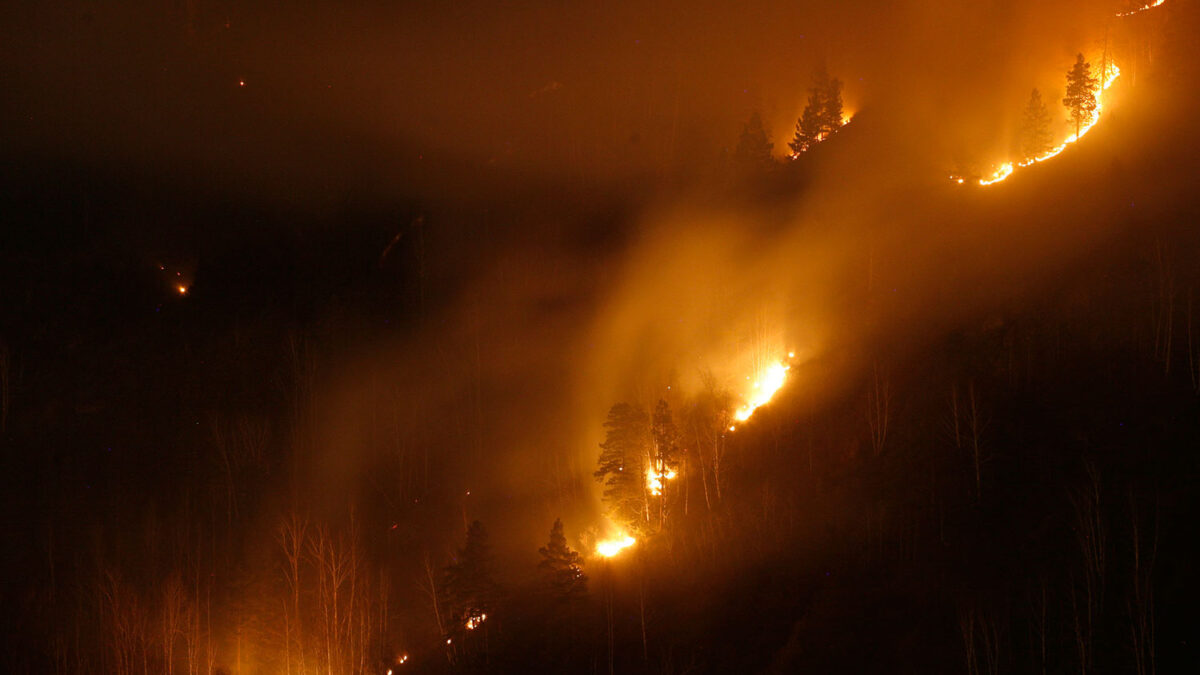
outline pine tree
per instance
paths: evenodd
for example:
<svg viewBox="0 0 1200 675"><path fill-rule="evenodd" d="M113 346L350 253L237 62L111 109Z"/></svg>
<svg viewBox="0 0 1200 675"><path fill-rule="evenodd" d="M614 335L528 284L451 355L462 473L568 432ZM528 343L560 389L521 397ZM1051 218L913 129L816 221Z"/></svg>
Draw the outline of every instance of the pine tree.
<svg viewBox="0 0 1200 675"><path fill-rule="evenodd" d="M824 93L822 97L823 103L821 119L822 140L837 132L842 127L843 108L842 95L842 82L836 78L829 78L822 68L821 74Z"/></svg>
<svg viewBox="0 0 1200 675"><path fill-rule="evenodd" d="M485 621L489 612L493 610L498 594L498 587L492 575L492 561L487 531L479 520L471 523L468 529L464 548L460 550L454 562L446 568L443 586L447 610L452 620L449 630L451 634L461 634L467 630L473 630Z"/></svg>
<svg viewBox="0 0 1200 675"><path fill-rule="evenodd" d="M1051 140L1050 127L1051 117L1044 103L1039 90L1034 88L1024 112L1020 138L1021 153L1024 159L1029 159L1040 156L1051 149Z"/></svg>
<svg viewBox="0 0 1200 675"><path fill-rule="evenodd" d="M824 68L820 68L814 76L813 85L810 89L808 101L804 110L797 122L795 136L788 146L797 154L804 152L815 144L827 138L841 128L842 124L843 107L841 95L842 85L841 81L835 78L830 78Z"/></svg>
<svg viewBox="0 0 1200 675"><path fill-rule="evenodd" d="M820 140L822 125L819 101L814 100L815 94L810 95L809 102L797 122L795 134L789 145L794 154L803 153Z"/></svg>
<svg viewBox="0 0 1200 675"><path fill-rule="evenodd" d="M751 169L762 169L770 166L773 161L771 153L773 147L759 114L755 111L744 126L735 153L735 158L741 167Z"/></svg>
<svg viewBox="0 0 1200 675"><path fill-rule="evenodd" d="M1078 138L1083 126L1091 122L1097 105L1096 92L1098 81L1091 73L1090 64L1084 60L1084 56L1080 52L1073 67L1067 74L1067 84L1066 95L1062 101L1070 113L1070 120L1075 124L1076 132L1076 138Z"/></svg>
<svg viewBox="0 0 1200 675"><path fill-rule="evenodd" d="M636 531L644 531L648 523L649 515L645 483L646 464L650 451L649 421L644 411L639 407L624 403L618 403L611 408L605 423L606 439L600 446L599 467L593 476L604 484L603 498L613 519Z"/></svg>
<svg viewBox="0 0 1200 675"><path fill-rule="evenodd" d="M567 544L561 520L557 518L552 527L548 544L538 550L542 559L538 566L546 589L553 600L570 601L586 595L588 578L582 571L582 559L579 553L570 549Z"/></svg>

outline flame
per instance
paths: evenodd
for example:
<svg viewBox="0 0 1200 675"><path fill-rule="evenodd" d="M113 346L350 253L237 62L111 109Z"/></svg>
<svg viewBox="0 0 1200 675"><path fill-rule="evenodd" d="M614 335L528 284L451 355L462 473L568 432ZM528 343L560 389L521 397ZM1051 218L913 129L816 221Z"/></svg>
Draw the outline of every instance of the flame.
<svg viewBox="0 0 1200 675"><path fill-rule="evenodd" d="M1154 1L1135 9L1124 12L1119 12L1114 16L1121 17L1125 17L1140 13L1160 6L1164 4L1166 0L1154 0Z"/></svg>
<svg viewBox="0 0 1200 675"><path fill-rule="evenodd" d="M734 418L738 421L745 421L760 407L770 401L773 396L783 385L791 366L780 362L776 362L769 366L761 379L753 384L752 391L747 398L747 404L735 412Z"/></svg>
<svg viewBox="0 0 1200 675"><path fill-rule="evenodd" d="M1108 74L1094 92L1097 103L1090 120L1080 128L1078 134L1073 134L1056 147L1038 156L1015 163L1010 162L1004 163L989 176L978 180L979 186L987 186L1003 181L1013 174L1016 168L1024 168L1050 159L1062 153L1067 147L1080 139L1098 123L1103 106L1102 94L1113 84L1120 74L1120 69L1114 64L1110 64ZM959 176L951 176L951 179L960 185L965 180Z"/></svg>
<svg viewBox="0 0 1200 675"><path fill-rule="evenodd" d="M634 545L636 541L634 537L625 534L613 539L600 541L596 547L596 553L603 557L611 557L615 556L625 549Z"/></svg>
<svg viewBox="0 0 1200 675"><path fill-rule="evenodd" d="M676 478L676 472L668 467L665 471L661 470L657 471L653 468L649 468L646 473L647 477L647 486L651 494L655 496L661 496L665 481Z"/></svg>
<svg viewBox="0 0 1200 675"><path fill-rule="evenodd" d="M181 295L187 295L189 288L185 285L180 285L176 286L176 291Z"/></svg>
<svg viewBox="0 0 1200 675"><path fill-rule="evenodd" d="M482 612L477 615L473 614L467 618L465 625L467 630L474 630L484 622L487 620L487 614Z"/></svg>

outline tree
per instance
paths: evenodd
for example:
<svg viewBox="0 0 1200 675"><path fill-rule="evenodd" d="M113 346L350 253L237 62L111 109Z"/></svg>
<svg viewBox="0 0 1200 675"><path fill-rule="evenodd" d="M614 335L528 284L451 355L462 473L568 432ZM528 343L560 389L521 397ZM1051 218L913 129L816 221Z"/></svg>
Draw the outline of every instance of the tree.
<svg viewBox="0 0 1200 675"><path fill-rule="evenodd" d="M1070 120L1075 124L1076 132L1076 138L1078 138L1083 126L1091 122L1097 105L1096 92L1098 81L1091 73L1090 64L1085 61L1083 56L1080 52L1073 67L1067 74L1067 84L1066 95L1063 100L1063 105L1070 111Z"/></svg>
<svg viewBox="0 0 1200 675"><path fill-rule="evenodd" d="M753 169L760 169L769 166L773 160L771 155L773 144L770 140L759 114L755 111L744 126L735 153L735 158L742 167Z"/></svg>
<svg viewBox="0 0 1200 675"><path fill-rule="evenodd" d="M660 497L658 518L660 527L666 522L668 510L667 490L668 482L674 478L679 468L679 432L674 422L669 406L665 400L660 399L657 403L651 420L651 436L653 443L653 453L651 457L650 468L653 472L657 487L652 486L651 493ZM652 477L648 474L647 479Z"/></svg>
<svg viewBox="0 0 1200 675"><path fill-rule="evenodd" d="M797 122L795 134L789 145L795 155L803 153L820 140L821 130L821 117L818 106L811 95L809 101Z"/></svg>
<svg viewBox="0 0 1200 675"><path fill-rule="evenodd" d="M1051 149L1051 140L1050 127L1051 117L1045 105L1038 89L1034 88L1024 111L1020 137L1020 147L1023 158L1028 159L1040 156Z"/></svg>
<svg viewBox="0 0 1200 675"><path fill-rule="evenodd" d="M451 623L448 629L449 633L459 635L468 630L473 630L487 620L487 615L494 607L498 594L498 587L492 574L492 561L487 532L481 522L477 520L472 522L468 529L464 548L460 550L453 563L447 567L443 587L445 595L445 606Z"/></svg>
<svg viewBox="0 0 1200 675"><path fill-rule="evenodd" d="M806 107L797 122L795 136L788 146L797 154L802 153L816 143L826 139L842 127L843 106L841 96L842 82L835 78L830 78L824 68L820 68L815 75Z"/></svg>
<svg viewBox="0 0 1200 675"><path fill-rule="evenodd" d="M582 571L582 557L578 552L570 549L566 541L561 520L556 518L551 530L548 545L538 549L542 559L538 567L549 595L557 601L571 601L586 595L588 578Z"/></svg>
<svg viewBox="0 0 1200 675"><path fill-rule="evenodd" d="M649 456L650 446L649 422L646 414L640 407L624 403L618 403L611 408L605 423L606 439L600 446L602 450L599 459L599 467L593 476L604 485L603 497L612 518L633 529L644 530L649 518L645 481L646 462Z"/></svg>

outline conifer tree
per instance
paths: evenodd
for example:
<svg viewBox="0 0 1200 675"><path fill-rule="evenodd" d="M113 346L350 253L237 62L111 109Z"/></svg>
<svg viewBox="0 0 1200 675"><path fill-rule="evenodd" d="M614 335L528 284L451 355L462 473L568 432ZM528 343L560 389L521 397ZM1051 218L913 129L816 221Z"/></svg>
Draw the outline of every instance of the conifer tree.
<svg viewBox="0 0 1200 675"><path fill-rule="evenodd" d="M740 166L750 169L762 169L770 166L773 160L771 155L773 144L770 140L759 114L755 111L744 126L735 153L735 158Z"/></svg>
<svg viewBox="0 0 1200 675"><path fill-rule="evenodd" d="M1051 117L1044 103L1039 90L1035 88L1032 92L1028 103L1024 111L1020 139L1021 152L1024 159L1030 159L1041 155L1052 149L1050 127Z"/></svg>
<svg viewBox="0 0 1200 675"><path fill-rule="evenodd" d="M570 601L586 595L588 578L582 571L582 559L579 553L570 549L566 541L561 520L556 518L551 530L548 545L539 549L541 560L538 567L547 591L553 599L561 601Z"/></svg>
<svg viewBox="0 0 1200 675"><path fill-rule="evenodd" d="M1096 92L1098 81L1091 73L1090 64L1084 60L1084 56L1080 52L1073 67L1067 74L1067 82L1066 95L1062 101L1070 113L1070 120L1074 123L1076 130L1076 138L1078 138L1083 126L1091 122L1097 105Z"/></svg>
<svg viewBox="0 0 1200 675"><path fill-rule="evenodd" d="M472 630L487 619L487 614L493 610L498 594L498 587L493 578L491 553L486 528L477 520L470 524L463 549L459 550L454 562L447 567L443 586L446 604L452 622L449 627L451 634L460 634L465 630Z"/></svg>
<svg viewBox="0 0 1200 675"><path fill-rule="evenodd" d="M824 68L820 68L814 76L813 85L810 89L808 101L804 110L797 122L795 134L788 146L797 154L802 153L818 142L827 138L842 127L843 106L841 96L842 84L840 80L830 77Z"/></svg>
<svg viewBox="0 0 1200 675"><path fill-rule="evenodd" d="M821 109L821 128L823 135L822 139L827 138L841 128L843 115L842 88L842 82L836 78L829 78L823 68L820 75L821 79L820 85L824 91L822 98L823 105Z"/></svg>
<svg viewBox="0 0 1200 675"><path fill-rule="evenodd" d="M646 463L650 453L649 419L640 407L620 402L611 408L605 423L606 439L600 446L602 450L599 459L599 467L593 476L604 485L603 496L611 517L630 528L642 532L648 524L649 515L645 483Z"/></svg>

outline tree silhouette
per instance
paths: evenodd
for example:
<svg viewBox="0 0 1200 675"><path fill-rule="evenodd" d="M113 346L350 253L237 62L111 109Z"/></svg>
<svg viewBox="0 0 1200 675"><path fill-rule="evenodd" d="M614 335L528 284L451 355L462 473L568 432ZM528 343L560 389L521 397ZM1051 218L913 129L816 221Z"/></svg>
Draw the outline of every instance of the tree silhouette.
<svg viewBox="0 0 1200 675"><path fill-rule="evenodd" d="M639 407L624 403L618 403L611 408L605 423L606 439L600 446L602 450L599 459L599 467L593 476L604 484L603 499L608 507L610 516L627 526L636 530L645 530L649 517L645 483L646 464L650 450L649 421L645 412Z"/></svg>
<svg viewBox="0 0 1200 675"><path fill-rule="evenodd" d="M588 578L582 571L582 559L579 553L570 549L567 544L561 520L556 518L551 530L548 544L538 550L542 558L538 566L546 589L552 598L559 601L570 601L586 595Z"/></svg>
<svg viewBox="0 0 1200 675"><path fill-rule="evenodd" d="M841 81L835 78L831 78L822 66L815 75L806 107L797 122L795 134L789 146L795 154L802 153L818 142L827 138L838 130L842 125L843 107L841 95L842 85Z"/></svg>
<svg viewBox="0 0 1200 675"><path fill-rule="evenodd" d="M1051 117L1045 105L1038 89L1034 88L1024 111L1020 137L1020 147L1023 158L1028 159L1040 156L1051 149L1051 140L1050 127Z"/></svg>
<svg viewBox="0 0 1200 675"><path fill-rule="evenodd" d="M759 114L754 112L743 128L735 153L735 158L738 164L744 168L753 169L762 169L768 167L773 161L771 153L773 147Z"/></svg>
<svg viewBox="0 0 1200 675"><path fill-rule="evenodd" d="M1079 52L1075 64L1067 74L1067 84L1066 95L1062 101L1070 113L1070 119L1075 125L1077 139L1084 125L1091 122L1097 105L1096 92L1098 81L1091 73L1090 64L1085 61L1083 55Z"/></svg>
<svg viewBox="0 0 1200 675"><path fill-rule="evenodd" d="M465 544L452 564L447 567L443 584L446 607L452 622L448 628L448 633L457 634L470 630L486 619L487 613L493 609L499 590L493 578L491 553L486 530L480 521L476 520L468 528Z"/></svg>

